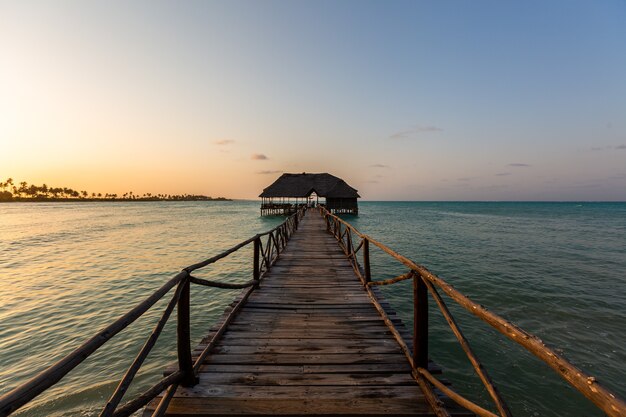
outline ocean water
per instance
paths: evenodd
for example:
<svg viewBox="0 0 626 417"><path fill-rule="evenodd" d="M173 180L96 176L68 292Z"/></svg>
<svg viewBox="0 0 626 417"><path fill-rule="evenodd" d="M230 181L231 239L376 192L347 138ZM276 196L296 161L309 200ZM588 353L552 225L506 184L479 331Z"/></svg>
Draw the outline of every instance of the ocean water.
<svg viewBox="0 0 626 417"><path fill-rule="evenodd" d="M359 216L344 216L352 225L433 271L471 298L535 334L622 397L626 397L626 203L485 203L361 202ZM259 202L229 202L43 203L0 204L0 393L4 393L70 352L95 332L130 309L184 267L209 257L259 232L270 229L282 221L280 217L259 217ZM516 416L602 416L596 408L536 358L448 300L460 326ZM95 416L152 330L167 301L163 300L52 388L15 414L21 416ZM489 407L489 399L447 325L431 302L430 319L430 356L445 368L445 376L459 392ZM192 345L198 341L238 291L194 287L192 291ZM171 319L126 397L142 391L159 379L165 365L175 361L175 319ZM206 278L236 281L251 277L251 248L246 248L196 274ZM410 283L384 287L385 296L410 326L412 305ZM406 271L399 263L372 247L372 278L385 279Z"/></svg>

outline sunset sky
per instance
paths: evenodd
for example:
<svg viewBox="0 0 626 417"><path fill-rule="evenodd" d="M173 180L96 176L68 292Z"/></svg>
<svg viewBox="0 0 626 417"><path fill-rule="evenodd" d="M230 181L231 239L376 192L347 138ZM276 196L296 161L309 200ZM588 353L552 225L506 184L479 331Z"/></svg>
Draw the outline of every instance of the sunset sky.
<svg viewBox="0 0 626 417"><path fill-rule="evenodd" d="M254 198L282 172L331 172L355 187L366 200L626 200L626 1L564 1L265 1L177 2L0 1L0 178L102 192L198 193L236 198Z"/></svg>

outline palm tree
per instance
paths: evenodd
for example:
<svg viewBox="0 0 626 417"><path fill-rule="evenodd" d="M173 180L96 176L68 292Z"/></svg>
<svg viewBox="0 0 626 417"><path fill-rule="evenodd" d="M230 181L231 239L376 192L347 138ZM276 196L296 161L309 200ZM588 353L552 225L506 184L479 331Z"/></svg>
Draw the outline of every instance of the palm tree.
<svg viewBox="0 0 626 417"><path fill-rule="evenodd" d="M13 186L13 180L12 178L8 178L5 183L4 182L3 188L5 187L9 187Z"/></svg>
<svg viewBox="0 0 626 417"><path fill-rule="evenodd" d="M36 196L38 192L38 187L34 185L31 184L29 188L27 189L26 193L31 196L31 198Z"/></svg>

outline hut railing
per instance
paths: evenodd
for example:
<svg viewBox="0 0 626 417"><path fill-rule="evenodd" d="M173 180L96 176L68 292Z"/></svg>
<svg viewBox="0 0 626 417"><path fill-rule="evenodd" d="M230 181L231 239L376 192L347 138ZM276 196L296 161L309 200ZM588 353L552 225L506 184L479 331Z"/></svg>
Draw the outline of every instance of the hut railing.
<svg viewBox="0 0 626 417"><path fill-rule="evenodd" d="M448 416L443 406L431 389L435 387L461 406L480 416L491 417L509 417L511 413L493 382L462 332L458 324L438 291L441 290L462 307L543 361L572 386L590 400L609 417L626 416L626 403L616 395L598 383L594 378L572 364L546 345L538 338L473 301L445 281L422 266L403 256L367 235L360 232L350 224L320 206L320 213L325 218L327 229L337 240L372 301L402 349L412 369L413 376L424 392L426 398L438 416ZM428 292L431 295L493 401L498 414L493 413L457 393L436 379L428 370ZM411 350L377 299L376 293L372 290L372 286L389 285L411 279L413 284L413 297L414 311L412 348ZM374 245L409 269L407 273L385 280L373 281L370 260L370 245ZM358 251L362 252L362 266L357 255ZM354 240L360 240L355 246Z"/></svg>
<svg viewBox="0 0 626 417"><path fill-rule="evenodd" d="M100 417L118 417L129 416L143 407L165 390L163 397L152 415L157 416L163 415L178 386L194 386L198 380L198 374L201 364L234 315L261 281L280 255L305 213L305 208L303 207L278 226L269 231L256 235L213 257L185 268L142 302L102 330L55 364L44 370L33 378L0 397L0 417L9 415L57 383L66 375L117 334L134 322L171 291L175 287L174 293L145 343L139 351L101 412ZM219 288L246 289L244 293L201 354L193 361L191 350L190 317L190 284ZM137 373L156 342L176 306L177 310L177 347L178 369L135 398L120 406L119 405ZM231 283L212 281L194 277L191 272L212 264L250 244L253 244L252 280L244 283Z"/></svg>

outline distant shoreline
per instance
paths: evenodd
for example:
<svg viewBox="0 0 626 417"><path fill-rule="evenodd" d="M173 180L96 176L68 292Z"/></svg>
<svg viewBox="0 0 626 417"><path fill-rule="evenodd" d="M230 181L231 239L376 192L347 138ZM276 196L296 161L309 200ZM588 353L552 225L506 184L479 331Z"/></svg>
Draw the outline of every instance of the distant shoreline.
<svg viewBox="0 0 626 417"><path fill-rule="evenodd" d="M59 202L77 203L90 202L109 202L113 203L118 202L178 202L201 201L217 201L232 202L232 199L221 197L213 198L208 197L204 198L174 198L170 199L166 198L138 198L134 199L124 198L118 198L114 199L108 198L13 198L9 200L0 200L0 203L36 203Z"/></svg>
<svg viewBox="0 0 626 417"><path fill-rule="evenodd" d="M123 202L146 201L233 201L224 197L212 197L200 194L160 194L144 193L143 195L135 194L132 191L119 195L115 193L90 193L85 190L81 191L66 187L54 187L43 184L39 186L25 182L19 182L19 187L17 182L13 178L9 178L4 182L0 182L0 202L31 202L35 203L44 202Z"/></svg>

